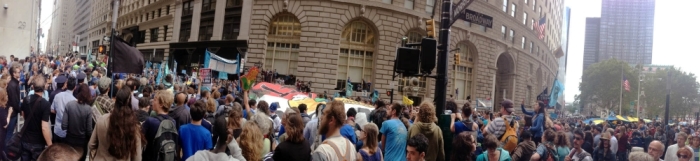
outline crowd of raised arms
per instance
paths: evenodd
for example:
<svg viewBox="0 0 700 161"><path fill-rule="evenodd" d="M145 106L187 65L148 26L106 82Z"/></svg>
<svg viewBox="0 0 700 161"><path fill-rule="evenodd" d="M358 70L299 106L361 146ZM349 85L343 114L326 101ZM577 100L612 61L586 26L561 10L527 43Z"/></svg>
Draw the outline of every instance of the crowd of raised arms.
<svg viewBox="0 0 700 161"><path fill-rule="evenodd" d="M460 107L453 101L447 101L446 109L452 111L449 130L438 127L435 106L429 102L424 102L417 106L387 103L381 100L370 102L375 108L368 113L346 107L345 103L330 98L328 102L312 107L302 104L279 112L281 102L268 102L250 99L249 92L238 88L235 82L216 80L210 89L193 84L181 84L171 75L164 76L162 83L154 83L153 69L145 69L142 76L118 74L112 77L107 76L103 61L86 62L80 58L35 56L22 59L0 56L0 160L144 160L148 161L201 160L239 160L348 161L353 160L376 161L441 161L445 160L458 161L472 160L483 161L653 161L700 160L700 131L690 126L662 126L655 122L606 122L596 125L586 125L578 118L551 119L546 114L546 104L537 101L529 112L523 100L520 104L522 114L516 115L515 102L508 100L498 103L496 112L479 111L465 104ZM296 77L278 79L280 84L294 85L307 91L311 83L293 83ZM261 81L273 82L276 72L265 71ZM451 137L452 142L445 143L442 137Z"/></svg>

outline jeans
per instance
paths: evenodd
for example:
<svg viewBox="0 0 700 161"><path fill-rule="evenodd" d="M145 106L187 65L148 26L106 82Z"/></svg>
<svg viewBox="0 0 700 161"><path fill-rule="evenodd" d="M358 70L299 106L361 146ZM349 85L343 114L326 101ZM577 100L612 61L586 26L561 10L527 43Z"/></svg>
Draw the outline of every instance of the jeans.
<svg viewBox="0 0 700 161"><path fill-rule="evenodd" d="M22 144L21 157L21 161L30 161L37 160L39 156L43 151L45 149L45 145L41 144L26 143L24 142L20 144Z"/></svg>
<svg viewBox="0 0 700 161"><path fill-rule="evenodd" d="M6 135L5 140L10 140L13 136L13 134L15 130L15 128L17 124L17 116L13 117L11 117L9 124L7 126L7 131Z"/></svg>
<svg viewBox="0 0 700 161"><path fill-rule="evenodd" d="M617 153L617 160L620 161L627 161L628 158L626 149L619 149Z"/></svg>

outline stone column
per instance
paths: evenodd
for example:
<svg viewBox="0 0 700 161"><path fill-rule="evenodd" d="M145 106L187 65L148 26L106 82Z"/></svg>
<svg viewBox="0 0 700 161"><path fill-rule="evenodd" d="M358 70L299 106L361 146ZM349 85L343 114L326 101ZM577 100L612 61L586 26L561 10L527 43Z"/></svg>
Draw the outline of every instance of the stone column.
<svg viewBox="0 0 700 161"><path fill-rule="evenodd" d="M202 5L202 0L194 0L194 7L192 15L192 19L191 28L190 37L188 41L191 42L198 41L199 31L200 23L201 19Z"/></svg>
<svg viewBox="0 0 700 161"><path fill-rule="evenodd" d="M238 40L248 40L249 38L251 19L253 4L253 0L243 0L243 4L241 17L239 31Z"/></svg>
<svg viewBox="0 0 700 161"><path fill-rule="evenodd" d="M226 0L218 0L216 3L215 14L213 30L213 35L210 40L222 40L224 20L225 16L226 2Z"/></svg>
<svg viewBox="0 0 700 161"><path fill-rule="evenodd" d="M181 24L182 10L183 6L182 5L182 1L177 1L176 0L174 9L175 11L173 18L173 28L171 40L173 42L177 42L181 41L179 39Z"/></svg>

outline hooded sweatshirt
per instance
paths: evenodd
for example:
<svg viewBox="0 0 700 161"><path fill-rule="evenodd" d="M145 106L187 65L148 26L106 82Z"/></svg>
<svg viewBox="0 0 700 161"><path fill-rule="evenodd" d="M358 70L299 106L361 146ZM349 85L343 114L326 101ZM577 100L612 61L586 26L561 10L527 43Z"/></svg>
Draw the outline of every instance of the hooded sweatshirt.
<svg viewBox="0 0 700 161"><path fill-rule="evenodd" d="M426 161L438 161L445 160L444 148L444 144L442 136L442 132L437 125L433 123L429 123L417 122L410 127L408 131L408 137L410 138L418 134L423 134L428 140L428 144L429 146L424 157Z"/></svg>
<svg viewBox="0 0 700 161"><path fill-rule="evenodd" d="M529 161L531 156L533 155L536 149L536 145L533 141L529 140L528 140L521 142L513 153L511 157L513 161Z"/></svg>

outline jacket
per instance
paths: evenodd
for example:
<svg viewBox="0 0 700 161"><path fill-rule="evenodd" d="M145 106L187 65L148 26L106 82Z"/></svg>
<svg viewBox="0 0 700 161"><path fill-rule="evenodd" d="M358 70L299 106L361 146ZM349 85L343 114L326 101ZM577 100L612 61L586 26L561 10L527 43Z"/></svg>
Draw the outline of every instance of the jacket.
<svg viewBox="0 0 700 161"><path fill-rule="evenodd" d="M543 134L545 120L544 115L544 114L539 113L541 114L538 114L534 117L532 123L533 121L532 127L529 129L533 135L533 138L541 138Z"/></svg>
<svg viewBox="0 0 700 161"><path fill-rule="evenodd" d="M226 153L214 153L209 150L202 150L198 151L193 155L189 157L186 161L246 161L246 160L242 155L242 151L235 139L233 139L227 146L230 151L231 155L227 155Z"/></svg>
<svg viewBox="0 0 700 161"><path fill-rule="evenodd" d="M445 160L444 147L444 142L442 136L442 131L438 126L433 123L416 122L414 125L409 128L408 133L408 139L418 134L424 134L428 140L428 150L425 155L425 160L430 161L440 161Z"/></svg>
<svg viewBox="0 0 700 161"><path fill-rule="evenodd" d="M104 160L113 161L117 159L108 152L110 145L109 137L107 133L107 129L109 128L109 119L111 114L105 114L97 120L95 125L95 129L92 135L88 144L88 148L90 148L90 151L95 152L95 158L90 160ZM142 154L143 148L141 144L141 139L143 139L140 134L136 133L134 138L136 138L136 150L136 154L133 154L131 158L125 159L132 161L138 161L142 160Z"/></svg>
<svg viewBox="0 0 700 161"><path fill-rule="evenodd" d="M179 129L179 127L185 124L189 124L192 119L189 111L184 105L178 106L177 105L175 106L169 110L168 115L169 116L173 118L175 120L177 128Z"/></svg>
<svg viewBox="0 0 700 161"><path fill-rule="evenodd" d="M20 91L19 80L12 78L11 78L6 89L7 89L7 93L8 101L6 105L7 106L12 107L13 112L10 117L16 117L17 115L16 114L20 113Z"/></svg>
<svg viewBox="0 0 700 161"><path fill-rule="evenodd" d="M596 149L593 154L593 160L596 161L612 161L616 160L616 156L610 149L606 150L603 149L603 147L600 147Z"/></svg>
<svg viewBox="0 0 700 161"><path fill-rule="evenodd" d="M518 144L518 146L515 150L511 156L511 158L515 161L529 161L531 156L535 153L536 149L536 145L534 141L528 140L529 141L524 141Z"/></svg>
<svg viewBox="0 0 700 161"><path fill-rule="evenodd" d="M70 101L66 106L61 126L62 129L67 131L67 134L65 140L68 143L72 145L85 145L89 140L94 128L93 123L93 115L91 106L86 104L80 104L76 101Z"/></svg>
<svg viewBox="0 0 700 161"><path fill-rule="evenodd" d="M304 125L306 125L311 119L309 115L305 113L302 113L301 116L303 120Z"/></svg>
<svg viewBox="0 0 700 161"><path fill-rule="evenodd" d="M496 149L500 151L499 161L510 161L512 160L508 151L504 150L500 148ZM488 152L486 149L483 153L477 157L476 161L488 161Z"/></svg>

